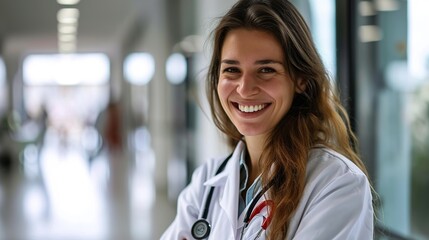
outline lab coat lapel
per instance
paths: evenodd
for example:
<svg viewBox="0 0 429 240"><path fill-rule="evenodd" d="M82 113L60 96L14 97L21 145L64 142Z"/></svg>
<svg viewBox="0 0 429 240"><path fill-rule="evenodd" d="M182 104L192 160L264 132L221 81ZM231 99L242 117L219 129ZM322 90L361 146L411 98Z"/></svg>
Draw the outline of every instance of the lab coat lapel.
<svg viewBox="0 0 429 240"><path fill-rule="evenodd" d="M237 146L231 158L223 171L217 175L209 179L205 183L205 185L210 186L214 186L217 188L222 189L218 197L220 206L223 212L227 217L232 228L231 230L235 233L237 232L238 209L239 175L239 160L242 152L244 148L244 143L240 142Z"/></svg>
<svg viewBox="0 0 429 240"><path fill-rule="evenodd" d="M228 217L234 232L236 231L237 227L238 214L239 180L239 158L240 154L236 154L238 155L232 159L234 164L229 165L225 172L226 175L228 175L222 195L220 197L220 205L223 210Z"/></svg>

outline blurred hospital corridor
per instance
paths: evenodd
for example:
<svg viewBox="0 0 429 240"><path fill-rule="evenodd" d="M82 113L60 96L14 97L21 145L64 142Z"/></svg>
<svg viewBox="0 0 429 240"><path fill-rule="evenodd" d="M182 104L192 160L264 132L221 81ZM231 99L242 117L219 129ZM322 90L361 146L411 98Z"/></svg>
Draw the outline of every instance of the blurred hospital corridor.
<svg viewBox="0 0 429 240"><path fill-rule="evenodd" d="M68 136L66 140L60 133L48 128L44 137L44 142L40 149L36 144L27 144L22 152L20 158L21 164L10 168L4 165L0 171L0 239L17 240L25 239L44 240L53 239L151 239L166 227L166 222L170 221L174 213L173 204L167 200L167 196L156 194L153 177L154 169L154 156L148 151L139 153L130 161L124 158L123 154L118 150L108 153L108 149L103 148L95 155L87 150L89 144L96 145L97 138L88 133L84 135Z"/></svg>
<svg viewBox="0 0 429 240"><path fill-rule="evenodd" d="M227 155L231 151L213 122L205 91L206 77L212 49L211 32L219 19L237 0L0 0L0 240L157 240L176 216L178 195L191 180L193 170L209 159ZM351 127L359 141L359 151L375 190L379 195L376 240L429 240L429 87L429 34L427 30L429 1L423 0L290 0L302 14L309 26L316 47L351 120Z"/></svg>

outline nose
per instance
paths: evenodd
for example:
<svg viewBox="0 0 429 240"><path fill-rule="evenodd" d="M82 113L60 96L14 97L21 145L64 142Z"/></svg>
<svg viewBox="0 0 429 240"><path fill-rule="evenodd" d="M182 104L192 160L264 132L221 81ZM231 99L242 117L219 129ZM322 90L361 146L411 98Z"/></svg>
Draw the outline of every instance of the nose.
<svg viewBox="0 0 429 240"><path fill-rule="evenodd" d="M243 74L239 81L236 91L243 97L248 97L257 94L259 91L257 81L254 77L249 74Z"/></svg>

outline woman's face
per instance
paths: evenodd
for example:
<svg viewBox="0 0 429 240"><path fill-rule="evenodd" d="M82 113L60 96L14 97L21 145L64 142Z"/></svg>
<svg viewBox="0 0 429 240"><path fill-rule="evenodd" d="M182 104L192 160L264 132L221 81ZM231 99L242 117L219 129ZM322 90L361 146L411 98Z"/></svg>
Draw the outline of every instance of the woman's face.
<svg viewBox="0 0 429 240"><path fill-rule="evenodd" d="M284 55L281 46L274 36L267 32L256 30L236 29L229 32L226 36L221 52L220 76L217 88L222 107L240 133L245 136L259 136L266 137L269 132L278 124L281 119L290 109L295 92L295 85L289 76L284 66Z"/></svg>

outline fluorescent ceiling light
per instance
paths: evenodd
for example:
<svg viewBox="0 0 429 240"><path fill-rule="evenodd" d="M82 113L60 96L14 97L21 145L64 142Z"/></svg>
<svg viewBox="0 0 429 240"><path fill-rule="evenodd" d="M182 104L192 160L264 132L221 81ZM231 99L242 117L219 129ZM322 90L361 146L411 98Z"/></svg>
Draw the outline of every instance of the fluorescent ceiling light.
<svg viewBox="0 0 429 240"><path fill-rule="evenodd" d="M75 8L62 8L64 9L60 9L57 14L57 19L59 23L72 24L76 23L79 17L79 10Z"/></svg>
<svg viewBox="0 0 429 240"><path fill-rule="evenodd" d="M359 4L359 11L362 17L363 16L374 16L376 13L372 2L368 1L361 1Z"/></svg>
<svg viewBox="0 0 429 240"><path fill-rule="evenodd" d="M63 5L74 5L80 2L80 0L57 0L57 3Z"/></svg>
<svg viewBox="0 0 429 240"><path fill-rule="evenodd" d="M186 59L184 55L179 53L173 53L173 54L169 56L166 62L166 73L167 79L170 83L174 84L178 84L182 83L186 79L187 73L187 63Z"/></svg>
<svg viewBox="0 0 429 240"><path fill-rule="evenodd" d="M394 11L399 10L399 2L396 0L376 0L375 2L377 10L380 11Z"/></svg>
<svg viewBox="0 0 429 240"><path fill-rule="evenodd" d="M155 71L155 61L152 55L148 53L142 53L132 53L127 56L124 62L124 74L127 80L131 83L137 85L144 85L149 83L154 75Z"/></svg>
<svg viewBox="0 0 429 240"><path fill-rule="evenodd" d="M65 43L63 42L59 42L58 44L59 52L64 53L68 53L76 51L76 46L75 42L69 42Z"/></svg>
<svg viewBox="0 0 429 240"><path fill-rule="evenodd" d="M372 42L379 41L382 39L382 35L381 31L379 27L375 25L364 25L359 27L359 35L361 42Z"/></svg>
<svg viewBox="0 0 429 240"><path fill-rule="evenodd" d="M58 40L61 42L71 42L76 41L76 35L72 34L59 34L58 36Z"/></svg>
<svg viewBox="0 0 429 240"><path fill-rule="evenodd" d="M62 34L71 34L76 33L77 29L77 25L75 24L60 24L62 23L58 24L58 32Z"/></svg>

